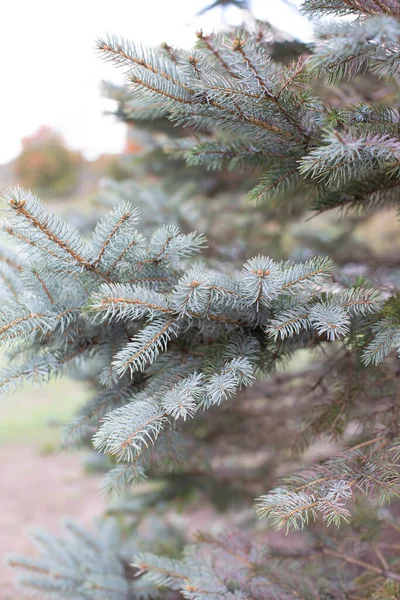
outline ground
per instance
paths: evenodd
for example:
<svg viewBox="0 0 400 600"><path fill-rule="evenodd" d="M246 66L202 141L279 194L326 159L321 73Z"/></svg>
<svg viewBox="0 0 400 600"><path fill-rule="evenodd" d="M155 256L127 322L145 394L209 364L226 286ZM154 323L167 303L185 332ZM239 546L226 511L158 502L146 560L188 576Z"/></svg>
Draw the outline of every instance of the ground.
<svg viewBox="0 0 400 600"><path fill-rule="evenodd" d="M15 575L4 563L5 556L11 553L34 555L35 550L29 539L28 530L39 527L53 531L59 531L61 518L71 517L84 525L91 526L94 518L101 515L104 505L99 489L100 476L82 476L84 454L58 451L60 435L60 424L71 418L87 393L83 385L63 378L38 389L26 388L2 400L0 404L0 470L1 474L0 497L0 600L22 600L25 596L14 587Z"/></svg>
<svg viewBox="0 0 400 600"><path fill-rule="evenodd" d="M8 444L0 448L1 479L0 504L0 600L22 600L25 596L15 588L15 573L3 564L6 554L34 555L35 551L28 534L29 530L39 527L56 532L60 530L60 520L65 517L71 517L83 525L91 526L94 518L101 515L103 508L103 501L99 491L99 476L82 476L82 456L78 454L57 453L43 454L39 446L34 444L16 447Z"/></svg>

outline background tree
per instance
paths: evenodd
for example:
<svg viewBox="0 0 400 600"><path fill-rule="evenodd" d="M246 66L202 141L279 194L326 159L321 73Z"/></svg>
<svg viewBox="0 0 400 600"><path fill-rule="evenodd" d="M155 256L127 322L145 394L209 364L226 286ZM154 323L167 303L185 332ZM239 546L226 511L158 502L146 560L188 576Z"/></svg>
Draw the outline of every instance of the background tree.
<svg viewBox="0 0 400 600"><path fill-rule="evenodd" d="M70 192L77 186L80 165L82 158L79 153L69 150L61 136L56 132L47 127L41 127L36 133L22 140L22 151L15 161L14 167L16 175L21 184L42 193L65 194Z"/></svg>

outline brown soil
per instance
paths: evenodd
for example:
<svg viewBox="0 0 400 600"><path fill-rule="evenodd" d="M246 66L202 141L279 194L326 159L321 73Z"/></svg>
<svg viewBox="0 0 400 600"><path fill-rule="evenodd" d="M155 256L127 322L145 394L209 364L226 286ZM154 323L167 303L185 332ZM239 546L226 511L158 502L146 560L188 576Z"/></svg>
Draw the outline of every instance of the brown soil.
<svg viewBox="0 0 400 600"><path fill-rule="evenodd" d="M6 554L36 555L28 534L29 530L38 527L55 532L60 531L60 520L65 517L71 517L82 525L91 526L93 519L102 513L104 506L99 490L99 476L82 476L82 456L78 454L57 454L41 455L35 447L17 447L5 446L0 448L1 481L0 488L0 600L22 600L27 597L15 587L15 573L4 564Z"/></svg>

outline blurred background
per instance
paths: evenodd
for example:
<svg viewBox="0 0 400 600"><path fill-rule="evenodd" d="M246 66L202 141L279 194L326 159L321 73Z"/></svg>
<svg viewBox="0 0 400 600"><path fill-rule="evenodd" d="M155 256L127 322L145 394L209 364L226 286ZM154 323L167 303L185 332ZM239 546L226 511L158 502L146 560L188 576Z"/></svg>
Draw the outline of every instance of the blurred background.
<svg viewBox="0 0 400 600"><path fill-rule="evenodd" d="M195 39L194 33L201 28L209 33L227 23L240 24L243 18L242 11L234 7L216 8L199 15L213 0L116 0L111 3L104 0L71 0L67 3L55 3L50 0L42 0L32 3L27 0L18 0L3 5L1 12L2 22L0 43L2 47L1 72L5 87L0 118L0 163L6 163L20 154L22 138L35 133L42 124L57 131L64 137L67 146L84 154L85 158L92 159L104 153L118 153L124 149L125 128L103 114L112 107L112 103L100 95L99 88L101 80L123 81L114 66L102 62L95 48L95 40L100 36L114 34L149 45L156 45L165 42L190 49ZM290 5L278 0L253 0L250 7L254 15L305 39L310 38L311 26Z"/></svg>
<svg viewBox="0 0 400 600"><path fill-rule="evenodd" d="M232 173L209 173L199 170L188 171L182 162L169 160L164 151L166 140L173 135L167 126L141 127L121 117L123 73L100 59L95 42L100 35L116 34L150 46L165 43L190 48L195 41L195 32L201 29L208 33L251 19L247 11L234 6L209 8L211 0L70 0L67 4L48 0L15 0L1 6L0 69L2 88L0 118L0 189L17 184L32 190L57 213L64 215L84 231L89 231L97 217L118 198L136 199L144 218L144 227L152 227L160 221L178 221L183 230L205 231L210 241L209 259L241 261L260 251L275 257L307 258L318 253L330 253L352 273L364 273L366 261L377 270L390 254L394 261L400 252L396 221L390 212L377 212L367 219L351 219L341 224L335 215L327 214L309 221L304 199L299 198L298 207L290 217L279 209L267 218L267 208L251 206L244 198L254 181ZM30 553L32 549L24 531L32 525L43 524L49 529L56 529L60 517L70 515L83 524L89 524L102 511L104 503L98 491L99 474L82 477L82 470L97 471L89 459L70 452L56 455L59 445L59 425L69 420L89 393L85 385L73 380L58 380L38 390L26 388L0 402L0 459L2 483L0 489L0 558L7 552ZM312 26L298 13L296 0L251 0L250 5L253 17L270 22L280 43L286 43L281 60L287 60L301 51L312 37ZM367 81L364 86L352 88L346 101L382 93L381 86ZM7 599L21 597L13 590L11 574L0 568L0 589ZM344 101L332 91L329 99L333 102ZM348 257L349 236L351 240L351 262ZM163 209L155 217L157 205Z"/></svg>

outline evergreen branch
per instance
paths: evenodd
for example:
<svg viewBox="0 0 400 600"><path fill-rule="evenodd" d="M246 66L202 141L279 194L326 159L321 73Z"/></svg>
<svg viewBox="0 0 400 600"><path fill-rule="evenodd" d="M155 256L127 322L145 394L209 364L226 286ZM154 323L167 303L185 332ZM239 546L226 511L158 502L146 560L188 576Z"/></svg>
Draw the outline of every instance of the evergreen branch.
<svg viewBox="0 0 400 600"><path fill-rule="evenodd" d="M334 265L331 259L325 257L323 258L314 258L307 261L305 263L295 264L290 261L285 262L282 267L283 273L281 292L297 293L306 287L311 283L315 285L321 285L328 279L334 267Z"/></svg>
<svg viewBox="0 0 400 600"><path fill-rule="evenodd" d="M253 100L253 102L259 102L263 97L249 92L241 86L232 82L225 82L223 79L220 84L216 86L215 79L209 81L204 78L203 83L204 88L207 93L206 103L203 107L207 110L208 105L218 109L218 114L222 117L221 126L234 128L238 118L242 121L258 128L260 128L287 139L291 140L293 136L292 132L286 130L281 126L262 118L263 112L259 106L250 105L247 110L243 110L238 103L231 101L236 96L244 96ZM210 97L211 92L223 101ZM205 118L208 113L201 113ZM231 118L227 120L228 114Z"/></svg>
<svg viewBox="0 0 400 600"><path fill-rule="evenodd" d="M65 425L62 430L62 440L61 445L65 448L78 446L93 434L101 420L107 413L127 403L132 392L132 384L130 383L123 383L118 386L108 390L102 391L94 397L80 409L78 417L71 422Z"/></svg>
<svg viewBox="0 0 400 600"><path fill-rule="evenodd" d="M76 262L85 267L92 268L88 260L84 258L80 252L81 246L83 249L83 243L78 239L76 233L67 236L76 240L74 247L69 240L62 238L67 237L65 229L53 214L47 213L36 197L16 187L5 194L4 201L17 215L21 216L30 224L42 234L44 238L59 248ZM33 213L38 212L37 216Z"/></svg>
<svg viewBox="0 0 400 600"><path fill-rule="evenodd" d="M26 382L38 385L49 382L51 378L56 377L63 369L65 365L71 362L76 358L87 352L91 345L89 341L85 344L81 344L70 353L58 351L53 351L45 353L39 356L35 356L19 365L3 369L0 373L0 396L17 389Z"/></svg>
<svg viewBox="0 0 400 600"><path fill-rule="evenodd" d="M395 75L399 70L398 60L399 56L398 43L400 32L399 19L386 15L379 14L357 21L351 24L346 22L335 24L319 26L317 42L309 66L312 73L320 75L327 75L331 83L342 77L353 77L358 73L368 69L380 75L388 76ZM385 44L374 43L375 36L383 31L385 32Z"/></svg>
<svg viewBox="0 0 400 600"><path fill-rule="evenodd" d="M265 81L258 72L257 68L248 55L245 50L245 46L240 38L236 38L233 45L233 49L241 55L244 61L254 75L264 93L267 100L271 101L277 109L295 129L305 141L309 142L310 138L308 134L294 116L289 113L276 95L271 92Z"/></svg>
<svg viewBox="0 0 400 600"><path fill-rule="evenodd" d="M305 73L307 69L307 62L308 58L305 56L300 56L297 61L289 68L284 71L284 79L279 91L275 94L275 98L278 100L281 95L292 87Z"/></svg>
<svg viewBox="0 0 400 600"><path fill-rule="evenodd" d="M50 304L54 304L54 299L49 290L48 287L39 273L39 269L33 269L32 271L34 275L40 284L48 299L50 303Z"/></svg>
<svg viewBox="0 0 400 600"><path fill-rule="evenodd" d="M325 186L321 186L319 193L314 203L314 209L320 212L334 208L350 208L356 210L368 211L382 207L398 206L398 188L400 185L400 180L380 171L376 171L361 181L356 179L352 180L347 184L339 186L341 188L327 189Z"/></svg>
<svg viewBox="0 0 400 600"><path fill-rule="evenodd" d="M8 248L1 247L0 250L0 261L9 267L14 270L19 274L22 270L22 266L19 262L18 257L13 254L15 253L10 252Z"/></svg>
<svg viewBox="0 0 400 600"><path fill-rule="evenodd" d="M4 232L23 243L41 251L42 251L41 245L15 229L7 224L2 224L2 228ZM50 256L57 259L58 257L56 253L46 248L46 253Z"/></svg>
<svg viewBox="0 0 400 600"><path fill-rule="evenodd" d="M314 329L316 329L319 336L326 334L328 340L333 341L342 337L348 333L350 326L350 317L347 311L334 299L330 302L322 302L313 306L310 311L309 316L310 321Z"/></svg>
<svg viewBox="0 0 400 600"><path fill-rule="evenodd" d="M174 48L165 42L161 44L161 48L165 51L166 54L170 59L173 63L177 64L178 60L176 53L174 50Z"/></svg>
<svg viewBox="0 0 400 600"><path fill-rule="evenodd" d="M142 466L136 462L132 464L131 463L118 465L109 471L102 481L102 489L104 493L109 495L113 493L118 495L129 485L144 482L147 478L145 472Z"/></svg>
<svg viewBox="0 0 400 600"><path fill-rule="evenodd" d="M257 309L261 303L267 306L272 302L270 301L278 296L281 285L282 274L279 266L270 259L263 256L258 256L246 262L243 268L243 275L240 283L241 287L241 293L248 302L255 304Z"/></svg>
<svg viewBox="0 0 400 600"><path fill-rule="evenodd" d="M332 261L316 257L303 262L279 261L260 255L245 262L241 273L212 258L209 267L190 262L206 243L202 235L182 233L172 222L197 218L197 194L189 212L174 198L175 216L158 210L166 194L154 194L153 185L143 195L129 182L114 187L102 207L119 198L139 197L151 222L167 222L146 241L136 229L138 213L127 201L100 220L90 243L42 206L34 195L14 189L6 195L7 221L2 228L28 249L23 270L18 259L0 249L0 277L7 300L0 313L0 341L17 347L10 353L13 364L0 377L0 392L27 382L42 383L67 369L96 386L96 392L64 430L64 446L86 445L92 440L96 449L110 454L109 465L122 460L105 476L104 487L113 492L145 479L145 468L163 480L111 509L114 513L129 512L138 525L152 507L162 510L170 500L191 501L195 486L200 486L203 499L247 499L274 470L291 472L285 446L301 428L306 443L322 438L350 445L349 439L357 434L361 442L331 457L332 447L323 445L328 457L289 477L258 501L258 513L273 520L276 527L298 529L319 518L327 525L353 520L353 524L326 540L321 528L313 529L319 541L312 554L303 544L286 550L274 548L274 538L262 539L261 531L202 537L177 560L125 548L115 530L95 537L69 523L70 540L40 534L37 538L42 553L39 561L17 558L11 564L28 572L22 583L32 591L85 600L128 600L155 596L162 586L161 596L182 596L195 600L266 598L289 600L375 596L377 600L397 599L399 578L394 535L400 532L395 510L382 512L378 505L400 495L399 381L395 351L400 354L400 312L393 271L381 286L350 287L348 272L331 280ZM104 57L125 68L133 95L113 85L108 92L118 104L116 116L128 123L161 133L153 145L151 174L159 176L167 136L174 137L172 125L187 127L178 141L178 157L195 166L199 194L210 196L225 185L225 176L202 177L203 168L248 169L252 178L239 182L237 173L230 181L239 202L241 190L253 188L250 197L284 205L295 200L294 215L300 215L310 198L316 209L397 207L400 172L399 113L395 96L400 65L400 11L397 0L306 0L304 9L310 13L358 17L319 25L313 45L299 44L269 25L258 23L254 33L245 26L225 34L205 36L200 31L195 51L176 50L167 45L152 51L113 37L98 44ZM296 367L270 378L267 388L232 400L240 392L293 356ZM320 82L365 74L367 83L326 92ZM343 258L344 242L359 221L354 219L337 241ZM283 239L273 252L299 252ZM314 240L329 255L329 240ZM286 66L288 56L311 52ZM157 527L148 538L161 542ZM377 90L376 75L388 81ZM281 233L268 229L270 242ZM223 8L233 0L215 0Z"/></svg>
<svg viewBox="0 0 400 600"><path fill-rule="evenodd" d="M340 16L349 14L353 14L357 15L361 14L368 15L386 14L392 16L399 15L400 11L395 1L391 0L305 0L302 5L302 10L311 16L318 16L332 14Z"/></svg>
<svg viewBox="0 0 400 600"><path fill-rule="evenodd" d="M93 263L95 268L101 266L107 269L106 275L112 273L115 268L120 265L122 259L126 260L131 260L137 257L138 253L144 244L144 238L133 229L139 219L139 213L128 204L125 203L120 205L100 222L96 227L93 237L92 245L97 252L97 256ZM130 241L127 246L126 239L129 235ZM128 253L134 247L134 252L132 257L132 252Z"/></svg>
<svg viewBox="0 0 400 600"><path fill-rule="evenodd" d="M128 461L132 462L150 443L154 443L166 423L166 419L163 413L155 403L147 400L132 402L107 414L104 418L103 423L92 439L94 447L100 451L107 452L113 455L119 460Z"/></svg>
<svg viewBox="0 0 400 600"><path fill-rule="evenodd" d="M150 53L134 45L133 43L114 37L107 40L108 41L98 40L98 49L105 53L106 57L110 57L116 63L130 67L137 66L152 73L173 84L182 88L191 95L195 92L176 77L171 74L174 70L171 63L165 64L154 56ZM150 55L148 61L145 56L146 52Z"/></svg>
<svg viewBox="0 0 400 600"><path fill-rule="evenodd" d="M332 459L307 471L291 477L287 481L288 487L277 488L267 495L259 498L258 515L272 518L277 529L284 527L297 529L320 516L328 525L332 523L339 525L342 520L347 520L350 514L346 504L353 499L354 489L369 496L377 491L383 500L400 493L399 465L389 466L397 443L386 438L377 445L381 438L374 439L353 448ZM372 450L364 448L372 446Z"/></svg>
<svg viewBox="0 0 400 600"><path fill-rule="evenodd" d="M174 319L166 320L156 319L139 332L125 348L116 354L113 364L116 372L121 376L128 370L132 373L136 371L143 371L148 363L154 362L161 351L165 351L171 336L176 334L177 330L177 326Z"/></svg>
<svg viewBox="0 0 400 600"><path fill-rule="evenodd" d="M227 74L234 78L239 77L231 69L228 64L224 59L220 51L217 47L212 44L213 34L208 35L204 35L202 30L199 30L196 34L199 41L198 43L200 47L206 48L209 52L212 55Z"/></svg>
<svg viewBox="0 0 400 600"><path fill-rule="evenodd" d="M178 227L167 225L158 229L152 237L150 241L149 251L152 256L151 260L158 264L162 261L170 261L173 255L175 262L177 258L186 258L202 250L205 246L206 241L203 235L199 235L195 232L188 234L182 234Z"/></svg>
<svg viewBox="0 0 400 600"><path fill-rule="evenodd" d="M364 350L362 358L365 365L374 364L376 367L390 352L393 348L400 349L400 327L396 320L392 316L387 316L376 323L372 328L373 338L369 344Z"/></svg>
<svg viewBox="0 0 400 600"><path fill-rule="evenodd" d="M120 217L118 222L117 222L112 230L108 235L99 251L98 255L94 262L94 266L98 266L108 246L120 228L125 222L125 221L129 219L131 215L128 211Z"/></svg>
<svg viewBox="0 0 400 600"><path fill-rule="evenodd" d="M273 167L262 176L258 184L249 192L248 197L252 202L259 203L278 196L282 196L290 190L295 187L300 178L297 164L289 162L287 163L281 162L278 167Z"/></svg>
<svg viewBox="0 0 400 600"><path fill-rule="evenodd" d="M268 146L257 145L247 140L236 140L230 143L213 141L207 141L187 148L183 147L181 153L188 165L193 166L204 165L208 170L221 169L225 167L234 170L239 167L241 169L248 169L250 165L255 168L259 166L263 168L268 161L279 159L286 159L286 154L279 154L272 144Z"/></svg>
<svg viewBox="0 0 400 600"><path fill-rule="evenodd" d="M179 590L181 585L181 581L188 582L191 573L186 564L182 561L161 557L147 553L140 553L135 558L134 565L138 570L138 575L147 580L153 582L158 587L168 587L174 590Z"/></svg>
<svg viewBox="0 0 400 600"><path fill-rule="evenodd" d="M18 297L19 290L15 282L12 277L1 269L1 264L0 267L0 277L3 282L8 289L14 297Z"/></svg>
<svg viewBox="0 0 400 600"><path fill-rule="evenodd" d="M149 316L153 317L157 315L168 314L173 314L173 310L169 305L165 295L159 293L137 285L133 286L129 284L103 284L98 290L90 299L88 307L88 311L99 317L103 322L112 319L121 320L139 319L145 316Z"/></svg>
<svg viewBox="0 0 400 600"><path fill-rule="evenodd" d="M356 288L351 288L340 293L341 306L349 311L352 315L360 315L364 316L370 312L379 312L384 304L384 298L379 290Z"/></svg>
<svg viewBox="0 0 400 600"><path fill-rule="evenodd" d="M309 307L303 307L295 307L290 311L286 311L281 313L278 318L272 319L268 325L266 331L276 342L279 339L283 340L287 337L292 337L310 328L309 311Z"/></svg>
<svg viewBox="0 0 400 600"><path fill-rule="evenodd" d="M344 184L356 178L359 167L362 163L365 174L372 173L378 165L398 164L400 155L400 143L397 139L384 135L369 135L356 137L333 132L326 136L325 145L311 151L308 156L303 158L300 165L300 171L304 176L308 176L327 183L327 185Z"/></svg>
<svg viewBox="0 0 400 600"><path fill-rule="evenodd" d="M30 306L21 303L16 305L8 305L3 306L3 311L0 317L0 339L5 345L14 343L22 338L28 339L32 335L38 330L42 333L49 331L54 327L54 319L50 317L45 310L34 310L34 304Z"/></svg>
<svg viewBox="0 0 400 600"><path fill-rule="evenodd" d="M37 591L46 594L56 595L61 598L73 597L88 598L106 598L110 600L128 600L131 596L130 584L127 579L124 568L124 561L122 557L120 536L114 523L109 523L112 531L107 531L107 526L103 526L98 539L71 521L66 521L64 525L69 535L66 539L59 539L49 533L40 531L36 532L33 537L34 541L39 545L41 552L41 557L37 560L11 555L8 560L9 565L23 572L29 574L19 578L19 585L28 592Z"/></svg>
<svg viewBox="0 0 400 600"><path fill-rule="evenodd" d="M166 414L175 419L181 418L185 421L188 416L192 418L197 410L200 399L204 395L203 382L203 377L201 373L194 373L183 379L164 395L162 401L162 406Z"/></svg>
<svg viewBox="0 0 400 600"><path fill-rule="evenodd" d="M349 564L358 566L370 572L378 574L387 579L395 581L400 581L400 575L392 571L388 568L379 568L371 564L366 562L347 555L343 553L334 551L327 548L324 548L322 551L324 555L336 558L340 561L343 561Z"/></svg>

